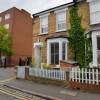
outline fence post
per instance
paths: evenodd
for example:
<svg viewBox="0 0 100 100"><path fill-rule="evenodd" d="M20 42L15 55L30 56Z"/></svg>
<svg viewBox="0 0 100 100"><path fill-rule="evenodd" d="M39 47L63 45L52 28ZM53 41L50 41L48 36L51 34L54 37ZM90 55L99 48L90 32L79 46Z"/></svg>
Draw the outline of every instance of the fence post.
<svg viewBox="0 0 100 100"><path fill-rule="evenodd" d="M89 70L89 84L91 84L91 76L90 67Z"/></svg>
<svg viewBox="0 0 100 100"><path fill-rule="evenodd" d="M99 77L98 69L96 69L96 83L98 86L99 82L99 78L98 75Z"/></svg>
<svg viewBox="0 0 100 100"><path fill-rule="evenodd" d="M77 68L75 68L75 80L77 83Z"/></svg>
<svg viewBox="0 0 100 100"><path fill-rule="evenodd" d="M87 68L85 68L85 81L87 84Z"/></svg>
<svg viewBox="0 0 100 100"><path fill-rule="evenodd" d="M80 74L80 67L78 70L79 79L79 83L81 79Z"/></svg>
<svg viewBox="0 0 100 100"><path fill-rule="evenodd" d="M84 69L82 67L82 83L84 83Z"/></svg>
<svg viewBox="0 0 100 100"><path fill-rule="evenodd" d="M94 73L94 67L92 70L92 77L93 81L92 79L93 83L94 84L95 84L95 80Z"/></svg>

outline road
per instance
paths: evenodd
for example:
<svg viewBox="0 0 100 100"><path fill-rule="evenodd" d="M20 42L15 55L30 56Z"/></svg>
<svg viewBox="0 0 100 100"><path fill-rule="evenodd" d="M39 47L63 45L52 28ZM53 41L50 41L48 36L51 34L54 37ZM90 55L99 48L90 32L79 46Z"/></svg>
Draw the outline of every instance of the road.
<svg viewBox="0 0 100 100"><path fill-rule="evenodd" d="M5 94L1 92L0 93L0 100L18 100L18 99L12 96ZM20 99L19 98L19 100L20 100Z"/></svg>

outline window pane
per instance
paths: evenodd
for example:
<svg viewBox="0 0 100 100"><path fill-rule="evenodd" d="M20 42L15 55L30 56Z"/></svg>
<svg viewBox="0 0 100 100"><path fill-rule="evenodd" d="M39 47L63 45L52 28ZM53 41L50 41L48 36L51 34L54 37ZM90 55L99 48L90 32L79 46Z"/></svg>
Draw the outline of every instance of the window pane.
<svg viewBox="0 0 100 100"><path fill-rule="evenodd" d="M57 14L57 21L61 21L66 20L66 12L61 12Z"/></svg>
<svg viewBox="0 0 100 100"><path fill-rule="evenodd" d="M97 37L97 46L98 52L97 50L98 58L97 56L98 64L100 64L100 37Z"/></svg>
<svg viewBox="0 0 100 100"><path fill-rule="evenodd" d="M65 60L65 56L66 56L65 52L66 48L66 43L63 43L62 46L62 59Z"/></svg>
<svg viewBox="0 0 100 100"><path fill-rule="evenodd" d="M55 43L55 53L59 53L59 43Z"/></svg>
<svg viewBox="0 0 100 100"><path fill-rule="evenodd" d="M65 30L66 28L66 12L59 12L61 13L57 13L57 18L56 22L57 24L57 30Z"/></svg>
<svg viewBox="0 0 100 100"><path fill-rule="evenodd" d="M51 54L54 54L54 43L51 43Z"/></svg>
<svg viewBox="0 0 100 100"><path fill-rule="evenodd" d="M51 64L59 64L59 43L51 43Z"/></svg>
<svg viewBox="0 0 100 100"><path fill-rule="evenodd" d="M42 17L41 20L41 25L44 26L48 24L48 17Z"/></svg>
<svg viewBox="0 0 100 100"><path fill-rule="evenodd" d="M42 17L41 20L41 33L47 33L48 31L48 16L44 17Z"/></svg>
<svg viewBox="0 0 100 100"><path fill-rule="evenodd" d="M54 54L51 54L51 64L54 64Z"/></svg>
<svg viewBox="0 0 100 100"><path fill-rule="evenodd" d="M66 22L64 21L60 22L58 22L58 27L57 25L59 31L60 30L66 29Z"/></svg>
<svg viewBox="0 0 100 100"><path fill-rule="evenodd" d="M97 37L97 47L99 51L100 49L100 37Z"/></svg>
<svg viewBox="0 0 100 100"><path fill-rule="evenodd" d="M55 55L55 64L59 64L59 53L58 53L56 54Z"/></svg>

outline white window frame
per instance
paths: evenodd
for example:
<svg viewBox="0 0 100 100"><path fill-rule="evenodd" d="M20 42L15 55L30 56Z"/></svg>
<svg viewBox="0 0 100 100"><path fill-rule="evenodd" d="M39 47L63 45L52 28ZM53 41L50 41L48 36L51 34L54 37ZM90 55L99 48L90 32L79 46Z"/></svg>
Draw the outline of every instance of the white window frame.
<svg viewBox="0 0 100 100"><path fill-rule="evenodd" d="M93 31L92 34L92 44L93 56L93 66L96 67L98 66L97 55L98 57L97 50L98 52L97 45L97 37L100 37L100 31Z"/></svg>
<svg viewBox="0 0 100 100"><path fill-rule="evenodd" d="M100 0L87 0L88 4L89 2L90 15L90 25L97 24L99 24L100 22Z"/></svg>
<svg viewBox="0 0 100 100"><path fill-rule="evenodd" d="M38 17L40 17L40 35L48 34L48 31L47 32L42 32L41 28L42 29L42 20L43 18L47 18L47 23L46 24L48 29L48 16L49 14L46 14ZM47 30L49 30L47 29Z"/></svg>
<svg viewBox="0 0 100 100"><path fill-rule="evenodd" d="M67 22L66 24L67 16L67 7L66 9L62 9L57 11L55 11L56 17L56 32L62 31L66 31L67 29ZM66 26L65 27L64 29L58 29L58 15L62 13L65 13L65 20L61 20L64 21Z"/></svg>
<svg viewBox="0 0 100 100"><path fill-rule="evenodd" d="M9 29L9 24L6 24L3 26L7 29Z"/></svg>
<svg viewBox="0 0 100 100"><path fill-rule="evenodd" d="M66 49L65 52L66 50L65 55L66 55L65 58L66 62L68 58L67 50L68 52L68 46L67 48L68 44L68 40L65 38L55 38L53 39L48 39L47 42L47 64L51 64L51 43L59 43L59 63L60 65L60 60L62 60L62 43L66 43Z"/></svg>
<svg viewBox="0 0 100 100"><path fill-rule="evenodd" d="M9 19L10 18L10 14L8 13L9 14L5 14L5 20Z"/></svg>

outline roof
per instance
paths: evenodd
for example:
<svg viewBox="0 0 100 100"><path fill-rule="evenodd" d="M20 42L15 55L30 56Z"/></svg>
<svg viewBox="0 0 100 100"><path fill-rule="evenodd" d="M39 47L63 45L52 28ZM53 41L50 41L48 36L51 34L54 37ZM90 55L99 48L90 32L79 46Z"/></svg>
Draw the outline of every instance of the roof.
<svg viewBox="0 0 100 100"><path fill-rule="evenodd" d="M41 11L32 15L34 16L32 17L42 15L50 12L53 11L57 10L68 7L74 4L74 2L71 2L58 6L45 10ZM78 4L79 3L87 0L78 0Z"/></svg>

